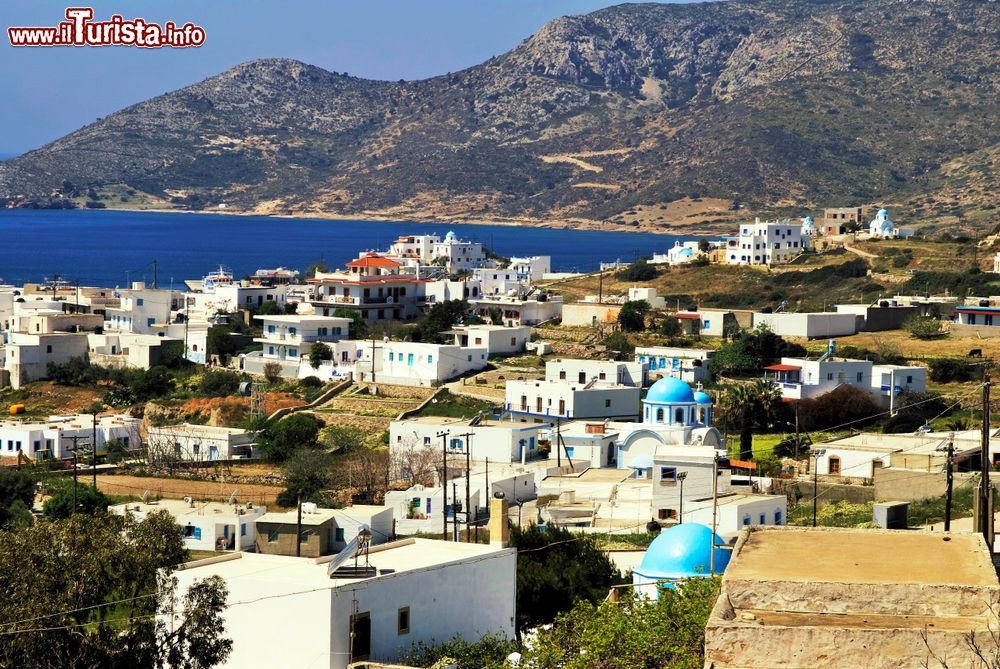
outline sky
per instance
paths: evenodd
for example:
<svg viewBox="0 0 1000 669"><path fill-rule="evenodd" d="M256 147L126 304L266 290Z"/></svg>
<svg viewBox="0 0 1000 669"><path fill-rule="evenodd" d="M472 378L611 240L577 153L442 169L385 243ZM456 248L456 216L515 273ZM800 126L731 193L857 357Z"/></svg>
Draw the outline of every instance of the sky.
<svg viewBox="0 0 1000 669"><path fill-rule="evenodd" d="M277 57L297 59L330 70L363 77L390 80L423 78L463 69L510 50L553 17L586 13L616 3L612 0L169 0L101 0L64 4L46 0L3 0L0 44L0 158L35 148L123 107L207 78L248 59ZM143 49L132 47L81 47L11 48L6 29L12 26L55 26L63 19L66 6L93 6L96 20L106 20L113 14L160 23L193 23L206 29L206 43L197 49Z"/></svg>

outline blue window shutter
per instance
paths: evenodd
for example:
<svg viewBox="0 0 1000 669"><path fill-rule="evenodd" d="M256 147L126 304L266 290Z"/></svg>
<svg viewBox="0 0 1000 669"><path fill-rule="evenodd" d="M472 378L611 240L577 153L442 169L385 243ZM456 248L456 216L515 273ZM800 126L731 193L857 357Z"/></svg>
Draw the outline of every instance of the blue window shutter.
<svg viewBox="0 0 1000 669"><path fill-rule="evenodd" d="M201 539L201 528L199 527L195 527L194 530L194 537L197 541Z"/></svg>
<svg viewBox="0 0 1000 669"><path fill-rule="evenodd" d="M246 536L246 524L241 524L240 526L241 530L240 532L241 536Z"/></svg>

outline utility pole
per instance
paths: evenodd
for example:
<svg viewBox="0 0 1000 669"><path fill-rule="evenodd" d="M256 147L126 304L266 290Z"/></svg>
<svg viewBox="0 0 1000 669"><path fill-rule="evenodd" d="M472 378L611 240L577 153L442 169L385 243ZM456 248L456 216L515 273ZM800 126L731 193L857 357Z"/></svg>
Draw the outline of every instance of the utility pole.
<svg viewBox="0 0 1000 669"><path fill-rule="evenodd" d="M557 433L556 437L557 463L557 467L561 467L561 418L557 416Z"/></svg>
<svg viewBox="0 0 1000 669"><path fill-rule="evenodd" d="M954 446L953 447L954 432L949 433L947 446L939 447L938 451L944 450L947 454L946 469L946 503L944 529L946 532L950 531L950 526L952 507L953 481L953 468Z"/></svg>
<svg viewBox="0 0 1000 669"><path fill-rule="evenodd" d="M800 441L799 412L799 405L797 401L793 403L795 419L795 435L794 458L797 461L799 457Z"/></svg>
<svg viewBox="0 0 1000 669"><path fill-rule="evenodd" d="M376 379L375 372L375 337L373 332L372 339L372 351L371 374L371 381L374 385Z"/></svg>
<svg viewBox="0 0 1000 669"><path fill-rule="evenodd" d="M92 481L95 492L97 489L97 446L96 423L98 412L95 408L93 415L92 440Z"/></svg>
<svg viewBox="0 0 1000 669"><path fill-rule="evenodd" d="M599 297L598 304L603 304L603 270L599 270Z"/></svg>
<svg viewBox="0 0 1000 669"><path fill-rule="evenodd" d="M684 481L687 476L687 471L683 472L679 472L675 475L680 484L679 503L678 524L683 524L683 489Z"/></svg>
<svg viewBox="0 0 1000 669"><path fill-rule="evenodd" d="M299 493L297 497L297 512L296 535L296 557L301 557L302 510L301 493Z"/></svg>
<svg viewBox="0 0 1000 669"><path fill-rule="evenodd" d="M466 492L465 521L467 540L469 539L470 529L471 495L470 487L471 465L471 446L473 433L469 432L464 435L465 439L466 461L466 470L465 474L466 480Z"/></svg>
<svg viewBox="0 0 1000 669"><path fill-rule="evenodd" d="M453 509L453 520L452 524L453 534L453 542L460 542L458 519L457 514L457 509ZM456 506L457 494L457 484L452 481L453 494L452 498L454 507ZM466 508L466 514L469 512Z"/></svg>
<svg viewBox="0 0 1000 669"><path fill-rule="evenodd" d="M77 495L78 479L77 456L78 436L74 435L72 438L73 442L73 506L72 513L75 514L77 509Z"/></svg>
<svg viewBox="0 0 1000 669"><path fill-rule="evenodd" d="M993 552L993 526L992 493L989 474L991 465L989 453L990 437L990 391L991 383L988 375L984 373L984 381L982 391L981 459L980 504L979 509L981 522L980 527L991 553Z"/></svg>
<svg viewBox="0 0 1000 669"><path fill-rule="evenodd" d="M441 438L442 442L442 470L441 485L443 500L442 506L443 528L443 540L447 541L448 537L447 526L448 522L447 513L447 439L449 432L445 431L437 433L437 437Z"/></svg>
<svg viewBox="0 0 1000 669"><path fill-rule="evenodd" d="M718 485L718 469L719 457L717 453L713 458L712 505L712 523L710 543L711 544L710 555L710 576L714 576L714 567L716 547L715 539L716 535L717 515Z"/></svg>
<svg viewBox="0 0 1000 669"><path fill-rule="evenodd" d="M812 526L817 527L817 513L818 491L818 461L825 453L825 449L818 449L812 452L814 459L813 467L814 481L813 515Z"/></svg>

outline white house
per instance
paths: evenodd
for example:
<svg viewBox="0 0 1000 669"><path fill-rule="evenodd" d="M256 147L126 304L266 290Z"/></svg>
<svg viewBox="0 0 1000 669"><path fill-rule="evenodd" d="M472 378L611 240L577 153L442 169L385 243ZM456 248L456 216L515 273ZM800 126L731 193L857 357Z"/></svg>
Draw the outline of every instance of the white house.
<svg viewBox="0 0 1000 669"><path fill-rule="evenodd" d="M710 362L716 351L709 349L697 349L674 347L650 346L652 347L635 347L635 362L646 364L649 378L659 378L667 376L678 378L688 383L704 383L711 380L711 373Z"/></svg>
<svg viewBox="0 0 1000 669"><path fill-rule="evenodd" d="M562 420L602 418L622 418L634 416L642 391L641 387L633 386L602 384L591 382L582 384L572 381L522 380L507 380L505 408L514 421L541 423Z"/></svg>
<svg viewBox="0 0 1000 669"><path fill-rule="evenodd" d="M376 375L376 380L386 384L432 387L470 372L480 370L486 366L488 358L487 347L444 345L427 343L390 341L383 343L381 357L381 370ZM364 374L364 380L371 381L370 374Z"/></svg>
<svg viewBox="0 0 1000 669"><path fill-rule="evenodd" d="M148 456L151 462L163 458L193 461L210 461L239 459L252 457L256 446L254 435L243 429L185 423L176 425L152 426L148 427L146 440Z"/></svg>
<svg viewBox="0 0 1000 669"><path fill-rule="evenodd" d="M46 421L32 420L19 421L13 420L0 421L0 457L16 457L20 451L24 456L37 461L53 458L58 459L69 459L73 457L74 439L79 459L85 460L92 451L92 443L96 432L97 450L102 450L107 442L116 440L126 449L137 449L141 444L139 419L121 414L97 416L96 423L92 414L50 415Z"/></svg>
<svg viewBox="0 0 1000 669"><path fill-rule="evenodd" d="M764 325L777 335L784 337L799 337L812 339L854 335L858 330L858 318L856 314L847 312L812 312L792 313L788 312L770 313L758 313L753 313L753 328Z"/></svg>
<svg viewBox="0 0 1000 669"><path fill-rule="evenodd" d="M256 519L257 552L280 555L296 555L296 528L300 521L303 527L302 546L298 549L302 556L317 557L339 552L359 536L361 529L367 527L371 532L371 545L380 545L394 539L394 509L388 505L354 505L340 509L319 508L315 503L302 503L301 520L295 510L284 512L270 512Z"/></svg>
<svg viewBox="0 0 1000 669"><path fill-rule="evenodd" d="M104 328L108 330L145 334L156 334L155 324L169 323L171 312L180 308L183 303L183 294L178 291L147 288L143 282L133 282L129 290L114 291L120 300L119 306L106 308Z"/></svg>
<svg viewBox="0 0 1000 669"><path fill-rule="evenodd" d="M551 256L532 256L528 257L513 257L508 268L516 273L517 280L530 284L542 280L546 274L551 273Z"/></svg>
<svg viewBox="0 0 1000 669"><path fill-rule="evenodd" d="M485 319L490 318L490 312L495 309L500 310L504 324L510 326L533 325L559 318L562 313L563 300L561 296L554 296L543 293L538 293L528 298L499 295L493 296L485 295L468 300L476 314Z"/></svg>
<svg viewBox="0 0 1000 669"><path fill-rule="evenodd" d="M141 521L150 513L157 511L166 511L172 515L181 528L185 549L204 551L240 551L253 550L255 541L255 521L266 513L266 507L235 503L201 502L189 499L183 500L172 500L168 499L146 502L129 502L109 507L109 511L121 515L130 514Z"/></svg>
<svg viewBox="0 0 1000 669"><path fill-rule="evenodd" d="M242 553L222 561L191 562L176 574L181 594L195 581L218 575L226 583L229 603L242 602L223 610L224 625L233 642L233 651L220 668L267 667L317 667L345 669L352 663L371 658L390 663L416 643L432 644L458 636L472 642L487 634L513 638L516 579L516 550L478 544L409 539L373 548L358 557L359 567L372 567L366 571L336 569L328 576L332 556L311 560L284 556ZM353 557L344 563L353 568Z"/></svg>
<svg viewBox="0 0 1000 669"><path fill-rule="evenodd" d="M244 360L244 369L252 373L263 374L263 367L269 363L278 364L284 377L289 378L297 378L303 363L307 366L309 353L315 344L321 342L331 345L338 341L347 339L351 319L343 317L295 314L291 315L256 316L255 319L262 322L262 337L253 339L262 345L261 357L249 357Z"/></svg>
<svg viewBox="0 0 1000 669"><path fill-rule="evenodd" d="M654 309L664 309L666 306L666 301L664 297L658 296L656 289L648 287L630 287L627 292L627 301L645 301Z"/></svg>
<svg viewBox="0 0 1000 669"><path fill-rule="evenodd" d="M647 381L646 366L640 362L625 362L601 360L575 359L555 359L547 362L545 368L545 380L550 382L559 381L570 382L584 385L593 382L599 385L617 385L639 387L643 387Z"/></svg>
<svg viewBox="0 0 1000 669"><path fill-rule="evenodd" d="M531 336L531 328L527 326L514 327L482 324L484 325L466 325L455 327L448 334L454 335L454 345L465 347L485 347L489 356L495 356L510 355L524 352L525 347Z"/></svg>
<svg viewBox="0 0 1000 669"><path fill-rule="evenodd" d="M926 388L926 368L891 365L874 365L871 361L840 358L835 357L835 343L831 341L827 352L817 358L782 358L780 363L765 367L764 377L773 381L781 392L784 399L793 400L815 397L829 392L842 385L852 385L868 391L882 404L890 408L895 397L903 391L924 392Z"/></svg>
<svg viewBox="0 0 1000 669"><path fill-rule="evenodd" d="M433 248L433 261L442 262L448 271L452 273L471 270L476 267L480 267L487 260L481 243L458 240L454 232L449 231L441 242L435 244Z"/></svg>
<svg viewBox="0 0 1000 669"><path fill-rule="evenodd" d="M393 421L389 428L391 450L394 454L415 449L431 449L439 453L442 449L442 433L447 433L445 439L449 453L464 455L468 449L472 461L481 462L487 460L497 463L525 462L536 457L544 428L540 425L487 419L472 421L456 418L425 416Z"/></svg>
<svg viewBox="0 0 1000 669"><path fill-rule="evenodd" d="M367 322L387 320L413 320L421 314L422 288L426 281L401 272L401 263L374 253L369 253L348 263L345 272L321 273L306 281L313 287L312 302L316 314L329 315L339 309L346 309L357 313Z"/></svg>
<svg viewBox="0 0 1000 669"><path fill-rule="evenodd" d="M762 222L757 218L754 224L745 223L740 226L739 237L731 242L726 251L727 263L733 265L768 265L785 263L808 248L809 238L803 237L801 224L790 220Z"/></svg>

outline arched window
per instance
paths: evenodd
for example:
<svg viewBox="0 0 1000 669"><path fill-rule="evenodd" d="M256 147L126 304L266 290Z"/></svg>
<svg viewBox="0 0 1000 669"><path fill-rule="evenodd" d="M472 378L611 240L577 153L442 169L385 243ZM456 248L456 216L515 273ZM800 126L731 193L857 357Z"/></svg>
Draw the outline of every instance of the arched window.
<svg viewBox="0 0 1000 669"><path fill-rule="evenodd" d="M664 420L664 412L663 408L658 408L656 411L656 422L658 422L662 423Z"/></svg>
<svg viewBox="0 0 1000 669"><path fill-rule="evenodd" d="M675 410L675 418L674 422L680 424L684 424L684 409L680 408Z"/></svg>

